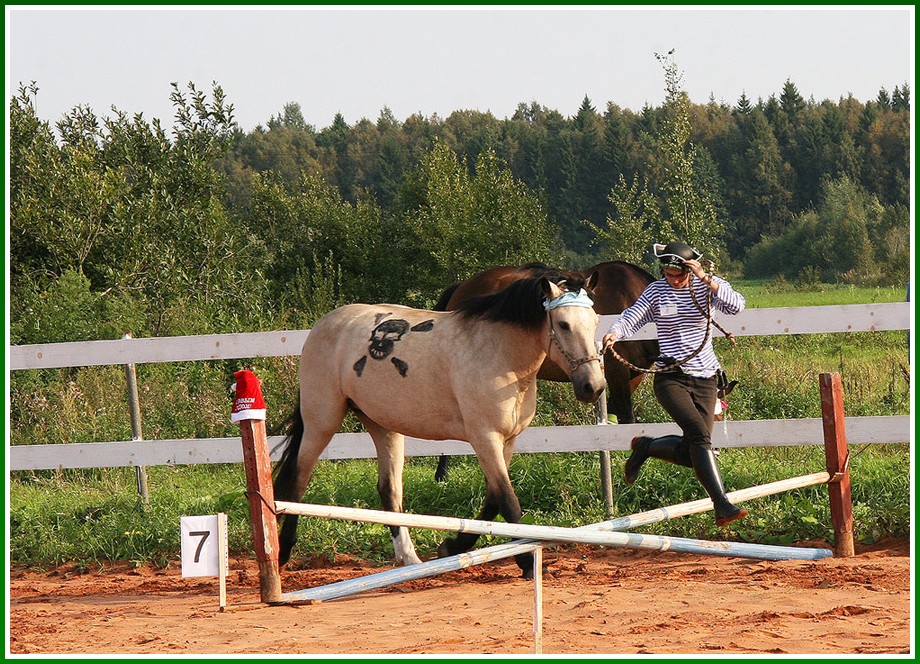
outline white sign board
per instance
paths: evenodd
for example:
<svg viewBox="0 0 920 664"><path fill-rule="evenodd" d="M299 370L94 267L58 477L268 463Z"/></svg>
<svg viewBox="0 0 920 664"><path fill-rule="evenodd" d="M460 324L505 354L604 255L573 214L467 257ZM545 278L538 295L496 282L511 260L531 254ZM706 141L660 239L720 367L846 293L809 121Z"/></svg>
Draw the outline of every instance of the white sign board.
<svg viewBox="0 0 920 664"><path fill-rule="evenodd" d="M180 517L182 577L197 577L220 576L220 535L217 515Z"/></svg>

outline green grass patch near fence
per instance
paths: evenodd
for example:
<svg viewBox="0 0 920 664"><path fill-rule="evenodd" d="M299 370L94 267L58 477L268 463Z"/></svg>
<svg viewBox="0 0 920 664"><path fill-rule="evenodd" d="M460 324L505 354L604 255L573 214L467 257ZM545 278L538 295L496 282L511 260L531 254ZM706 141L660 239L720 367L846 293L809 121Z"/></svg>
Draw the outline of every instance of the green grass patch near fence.
<svg viewBox="0 0 920 664"><path fill-rule="evenodd" d="M890 286L870 287L847 284L806 284L791 282L781 279L770 280L732 280L733 287L744 295L749 307L764 308L859 304L869 304L905 301L907 294L907 286Z"/></svg>
<svg viewBox="0 0 920 664"><path fill-rule="evenodd" d="M242 465L231 464L176 468L149 468L150 504L144 507L134 491L134 469L22 473L12 484L10 556L13 564L45 569L69 562L89 569L116 559L176 567L179 560L179 517L227 512L231 554L251 556L252 546ZM578 526L605 520L605 509L599 486L599 454L592 453L516 455L512 460L511 475L528 523L563 526ZM711 512L643 527L640 532L696 538L721 539L776 544L833 539L826 486L814 486L747 502L750 515L726 528L715 527ZM869 543L886 536L906 536L910 533L909 486L909 453L907 445L874 445L867 449L850 451L856 539ZM435 457L419 457L408 460L405 475L407 512L449 516L476 516L485 489L482 474L474 458L455 457L447 483L434 482ZM307 565L316 558L332 561L340 553L383 563L393 558L389 532L384 526L302 517L292 566ZM647 463L635 485L624 484L621 471L627 453L613 452L614 517L706 497L691 470L655 461ZM823 450L814 446L769 449L723 449L720 460L727 488L732 490L823 470ZM303 500L308 502L380 509L374 460L321 461ZM445 533L426 530L411 531L422 558L433 557ZM499 543L507 539L482 538L481 544Z"/></svg>
<svg viewBox="0 0 920 664"><path fill-rule="evenodd" d="M144 507L137 498L133 468L20 472L10 473L10 560L15 566L48 567L63 563L96 565L112 559L178 565L180 516L228 513L231 552L247 556L252 547L242 465L233 464L149 468L150 505ZM730 377L741 383L728 399L731 420L821 417L818 374L840 372L847 415L906 415L910 413L910 371L906 332L739 337L738 347L718 338L717 351ZM14 372L11 377L11 439L13 445L131 440L124 371L119 366L91 368ZM231 377L242 361L138 365L137 371L145 439L239 436L239 428L229 422ZM515 455L510 472L528 523L575 526L604 520L598 453ZM826 487L816 486L749 502L750 516L722 530L715 527L710 513L645 527L642 532L778 544L832 537ZM856 538L862 542L910 534L910 458L909 445L875 445L851 449ZM434 457L408 459L405 474L406 511L463 517L478 515L484 490L482 473L473 457L456 457L447 483L434 483ZM651 461L634 486L622 481L623 452L613 454L615 517L705 497L691 470ZM393 555L387 528L303 517L295 558L303 564L345 553L383 562ZM823 470L823 449L816 447L722 450L719 460L729 491ZM903 301L904 289L825 286L804 290L793 283L735 282L752 308ZM374 460L320 461L304 500L310 502L379 508ZM297 358L263 358L253 363L269 406L269 432L278 432L297 401ZM535 427L593 423L593 408L576 402L568 385L541 382ZM633 396L640 422L670 421L655 399L647 379ZM445 534L420 530L412 532L421 556L431 556ZM349 418L343 430L358 431L357 421Z"/></svg>

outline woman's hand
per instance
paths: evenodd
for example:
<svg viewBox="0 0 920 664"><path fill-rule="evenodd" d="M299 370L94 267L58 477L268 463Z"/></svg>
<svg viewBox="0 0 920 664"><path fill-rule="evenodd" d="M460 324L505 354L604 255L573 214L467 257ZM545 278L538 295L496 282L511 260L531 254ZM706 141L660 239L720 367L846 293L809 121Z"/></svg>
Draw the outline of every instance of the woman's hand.
<svg viewBox="0 0 920 664"><path fill-rule="evenodd" d="M713 292L718 292L718 283L713 280L711 275L707 274L698 260L686 260L684 264L696 277L707 284Z"/></svg>
<svg viewBox="0 0 920 664"><path fill-rule="evenodd" d="M609 332L603 336L602 341L603 349L605 350L616 342L617 338L615 334L611 332Z"/></svg>
<svg viewBox="0 0 920 664"><path fill-rule="evenodd" d="M699 261L695 260L684 260L684 265L690 269L690 270L697 278L705 280L706 273Z"/></svg>

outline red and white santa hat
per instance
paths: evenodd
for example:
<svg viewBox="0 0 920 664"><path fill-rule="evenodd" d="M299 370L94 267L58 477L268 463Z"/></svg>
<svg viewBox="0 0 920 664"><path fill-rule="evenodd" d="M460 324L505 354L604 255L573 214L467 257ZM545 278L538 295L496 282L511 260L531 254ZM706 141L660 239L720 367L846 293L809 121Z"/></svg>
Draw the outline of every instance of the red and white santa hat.
<svg viewBox="0 0 920 664"><path fill-rule="evenodd" d="M231 387L235 390L235 398L231 415L231 421L236 423L245 420L266 420L266 405L264 401L259 380L250 370L242 370L234 373L237 382Z"/></svg>

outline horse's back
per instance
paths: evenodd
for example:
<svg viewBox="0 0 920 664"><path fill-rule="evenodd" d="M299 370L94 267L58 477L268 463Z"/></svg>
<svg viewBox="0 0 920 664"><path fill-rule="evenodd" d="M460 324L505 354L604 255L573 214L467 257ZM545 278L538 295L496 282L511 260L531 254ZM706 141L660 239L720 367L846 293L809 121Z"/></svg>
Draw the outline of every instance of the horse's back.
<svg viewBox="0 0 920 664"><path fill-rule="evenodd" d="M334 310L318 321L309 334L301 356L301 391L320 406L326 400L345 402L388 429L420 438L454 437L456 430L445 436L433 435L426 422L435 422L456 416L458 406L451 390L452 357L464 349L457 349L457 322L450 314L392 305L353 304Z"/></svg>
<svg viewBox="0 0 920 664"><path fill-rule="evenodd" d="M520 267L503 265L488 268L464 281L454 284L448 297L443 297L436 309L448 311L456 309L458 305L473 298L498 292L514 281L529 276L529 272Z"/></svg>
<svg viewBox="0 0 920 664"><path fill-rule="evenodd" d="M366 367L369 360L394 364L393 359L401 354L397 351L404 351L416 354L429 345L431 334L440 324L445 313L414 309L399 305L349 304L334 310L323 317L312 328L301 353L302 366L309 366L317 362L334 365L346 373L363 374L360 368L356 370L354 364L364 357ZM353 357L351 366L346 360Z"/></svg>
<svg viewBox="0 0 920 664"><path fill-rule="evenodd" d="M592 274L597 273L597 283L594 289L595 303L595 311L601 315L619 314L635 302L649 283L654 282L654 277L643 269L633 264L622 261L609 261L600 263L582 272L587 280Z"/></svg>

